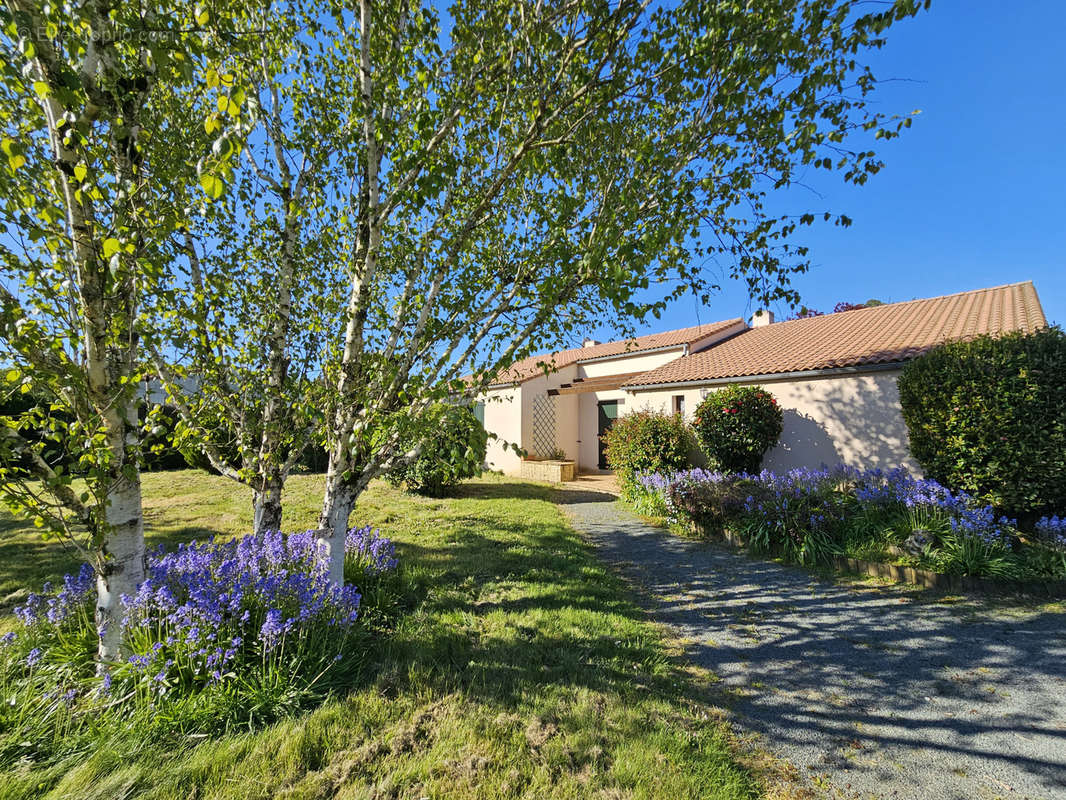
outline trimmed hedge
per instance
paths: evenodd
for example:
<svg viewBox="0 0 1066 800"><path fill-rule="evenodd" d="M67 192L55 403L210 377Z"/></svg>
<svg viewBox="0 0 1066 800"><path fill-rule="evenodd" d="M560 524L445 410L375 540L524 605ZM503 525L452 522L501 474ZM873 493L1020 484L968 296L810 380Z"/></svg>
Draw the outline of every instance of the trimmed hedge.
<svg viewBox="0 0 1066 800"><path fill-rule="evenodd" d="M1058 326L1027 335L1018 333L945 344L908 363L899 380L900 401L909 433L911 452L928 476L954 490L965 490L1026 523L1043 513L1066 510L1066 335Z"/></svg>
<svg viewBox="0 0 1066 800"><path fill-rule="evenodd" d="M776 444L783 430L782 412L773 396L762 387L730 385L709 394L695 409L693 427L698 441L713 468L732 472L757 473L764 454Z"/></svg>
<svg viewBox="0 0 1066 800"><path fill-rule="evenodd" d="M605 436L607 464L615 473L624 494L629 495L638 475L644 473L667 473L688 467L690 463L689 457L692 449L692 437L681 416L649 411L639 411L618 418Z"/></svg>

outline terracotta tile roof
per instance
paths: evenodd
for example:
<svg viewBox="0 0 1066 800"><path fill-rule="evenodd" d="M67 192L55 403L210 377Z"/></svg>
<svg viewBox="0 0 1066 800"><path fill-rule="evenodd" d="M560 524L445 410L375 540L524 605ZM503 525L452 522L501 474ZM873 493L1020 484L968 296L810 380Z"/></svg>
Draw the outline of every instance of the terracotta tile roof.
<svg viewBox="0 0 1066 800"><path fill-rule="evenodd" d="M889 304L755 327L697 354L678 359L628 382L627 387L645 386L889 363L906 361L943 342L1017 330L1032 332L1047 325L1034 285L1030 281L927 299Z"/></svg>
<svg viewBox="0 0 1066 800"><path fill-rule="evenodd" d="M743 320L738 318L717 322L585 347L575 348L557 352L532 356L515 363L512 367L502 372L493 383L497 385L522 382L544 372L544 364L555 370L585 360L622 355L627 355L661 348L691 345L709 336L726 333L730 328L742 326Z"/></svg>

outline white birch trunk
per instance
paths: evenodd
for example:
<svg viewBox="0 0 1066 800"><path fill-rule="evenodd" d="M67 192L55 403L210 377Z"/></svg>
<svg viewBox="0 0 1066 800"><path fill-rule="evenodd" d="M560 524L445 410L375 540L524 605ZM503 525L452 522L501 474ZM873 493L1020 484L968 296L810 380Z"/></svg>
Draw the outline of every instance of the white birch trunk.
<svg viewBox="0 0 1066 800"><path fill-rule="evenodd" d="M282 516L282 492L283 482L280 475L268 475L264 481L263 488L253 490L253 532L258 535L267 532L276 532L281 530Z"/></svg>
<svg viewBox="0 0 1066 800"><path fill-rule="evenodd" d="M40 96L51 148L54 187L63 200L70 243L69 264L73 275L82 343L76 386L85 393L75 405L80 422L104 432L109 453L100 475L92 478L93 493L102 498L103 509L74 506L92 534L97 582L96 623L100 637L98 651L101 669L123 657L123 595L133 595L144 580L145 568L140 470L136 459L139 430L135 379L139 360L137 332L138 278L137 264L123 251L105 261L100 250L101 238L109 228L134 243L138 214L135 198L145 178L135 155L147 85L135 97L124 92L121 102L94 87L111 87L128 77L116 60L110 4L89 2L83 9L90 29L85 54L77 71L88 97L75 126L90 131L99 122L122 117L125 136L120 138L111 130L109 157L117 190L107 225L102 225L103 206L98 207L92 193L84 190L76 169L85 154L78 139L68 140L69 110L58 101L59 56L50 40L41 36L45 26L39 4L14 1L8 8L29 21L21 26L34 45L28 64L31 75L51 89Z"/></svg>
<svg viewBox="0 0 1066 800"><path fill-rule="evenodd" d="M356 495L344 480L343 475L347 460L335 458L335 453L331 452L322 509L319 521L317 537L322 558L327 564L331 581L339 585L344 584L344 550L350 515L354 507Z"/></svg>
<svg viewBox="0 0 1066 800"><path fill-rule="evenodd" d="M122 657L124 637L123 624L124 620L123 595L134 595L145 577L145 555L141 506L141 485L139 470L134 479L121 478L113 487L108 500L106 516L110 531L100 553L101 562L97 566L97 589L96 622L100 637L98 655L102 663L114 663Z"/></svg>
<svg viewBox="0 0 1066 800"><path fill-rule="evenodd" d="M115 465L111 469L111 483L108 493L104 520L107 527L97 558L97 588L96 623L100 638L98 652L101 665L118 661L124 654L124 610L122 599L124 595L133 596L145 578L145 553L143 527L141 481L139 467L130 452L137 442L138 421L136 399L127 403L123 409L112 407L105 416Z"/></svg>
<svg viewBox="0 0 1066 800"><path fill-rule="evenodd" d="M354 371L362 354L367 297L377 264L377 252L380 245L380 221L377 217L380 197L378 170L379 156L374 122L370 48L371 24L371 6L369 0L361 0L360 5L360 61L361 73L360 92L364 105L363 133L366 146L366 198L362 213L368 227L363 245L363 263L353 274L348 306L344 347L337 393L340 407L334 417L326 484L318 528L318 538L323 558L327 563L331 580L341 586L344 581L344 545L350 516L360 489L353 485L350 474L352 466L348 447L349 420L345 408L349 383L355 379Z"/></svg>

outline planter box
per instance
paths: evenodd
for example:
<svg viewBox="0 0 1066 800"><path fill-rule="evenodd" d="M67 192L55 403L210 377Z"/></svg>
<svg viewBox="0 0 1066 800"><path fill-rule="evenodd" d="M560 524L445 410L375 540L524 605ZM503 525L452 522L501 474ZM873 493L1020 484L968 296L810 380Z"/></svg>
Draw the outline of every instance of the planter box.
<svg viewBox="0 0 1066 800"><path fill-rule="evenodd" d="M526 479L554 483L561 483L575 480L577 470L575 461L558 461L554 460L534 461L527 461L521 463L520 476Z"/></svg>

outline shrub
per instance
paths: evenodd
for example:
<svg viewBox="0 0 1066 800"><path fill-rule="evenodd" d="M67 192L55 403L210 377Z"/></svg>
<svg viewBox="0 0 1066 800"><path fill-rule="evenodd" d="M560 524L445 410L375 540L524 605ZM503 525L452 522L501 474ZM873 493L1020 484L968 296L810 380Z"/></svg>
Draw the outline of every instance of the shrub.
<svg viewBox="0 0 1066 800"><path fill-rule="evenodd" d="M668 473L688 467L692 442L691 435L680 415L670 415L649 411L639 411L620 417L605 436L607 464L615 472L624 496L630 501L639 476L643 473Z"/></svg>
<svg viewBox="0 0 1066 800"><path fill-rule="evenodd" d="M782 412L772 395L760 387L730 385L708 395L695 410L693 427L699 443L713 468L727 471L749 473L758 472L764 454L777 443L782 431Z"/></svg>
<svg viewBox="0 0 1066 800"><path fill-rule="evenodd" d="M180 418L177 409L169 406L161 405L150 406L143 402L140 407L140 415L145 421L141 446L143 460L142 468L147 471L161 471L183 469L193 465L175 444L175 434Z"/></svg>
<svg viewBox="0 0 1066 800"><path fill-rule="evenodd" d="M386 477L394 485L404 485L409 492L436 497L443 496L463 479L481 475L486 458L488 435L484 427L469 407L446 404L439 404L430 408L419 426L420 437L411 437L404 447L413 447L423 436L421 453L415 460L390 472Z"/></svg>
<svg viewBox="0 0 1066 800"><path fill-rule="evenodd" d="M392 544L368 528L350 530L346 542L345 587L334 585L316 554L314 533L253 535L230 541L185 544L170 553L159 549L149 553L147 577L135 597L124 597L126 638L130 652L126 661L99 672L95 660L97 631L93 617L95 574L89 565L66 579L58 593L48 587L15 611L22 627L0 639L0 686L5 702L0 705L0 764L27 758L37 760L83 746L93 728L134 729L156 738L183 738L192 731L215 732L268 722L348 684L364 659L367 635L362 597L367 588L381 597L383 577L397 566Z"/></svg>
<svg viewBox="0 0 1066 800"><path fill-rule="evenodd" d="M985 336L970 341L948 343L908 363L899 380L900 401L909 434L911 452L929 477L954 490L968 492L1011 515L1032 523L1040 514L1066 509L1066 334L1057 327L1026 335L1016 333L996 338Z"/></svg>

